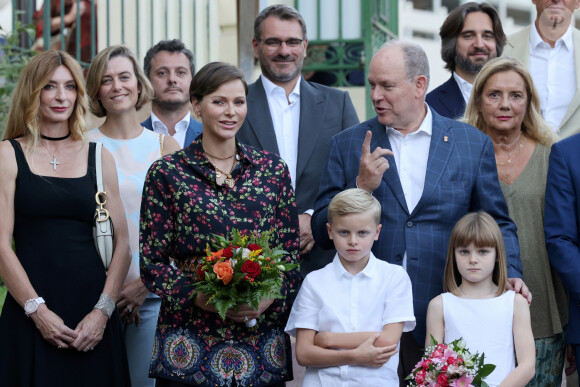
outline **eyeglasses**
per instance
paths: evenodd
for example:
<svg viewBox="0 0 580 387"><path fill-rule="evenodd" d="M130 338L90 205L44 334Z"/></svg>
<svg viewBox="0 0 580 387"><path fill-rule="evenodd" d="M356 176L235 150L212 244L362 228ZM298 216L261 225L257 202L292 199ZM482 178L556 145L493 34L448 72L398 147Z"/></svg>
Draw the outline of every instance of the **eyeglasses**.
<svg viewBox="0 0 580 387"><path fill-rule="evenodd" d="M294 49L298 48L302 43L305 39L291 38L285 41L275 38L270 38L263 40L258 40L264 43L269 50L274 51L280 48L283 42L284 43L285 43L288 48Z"/></svg>

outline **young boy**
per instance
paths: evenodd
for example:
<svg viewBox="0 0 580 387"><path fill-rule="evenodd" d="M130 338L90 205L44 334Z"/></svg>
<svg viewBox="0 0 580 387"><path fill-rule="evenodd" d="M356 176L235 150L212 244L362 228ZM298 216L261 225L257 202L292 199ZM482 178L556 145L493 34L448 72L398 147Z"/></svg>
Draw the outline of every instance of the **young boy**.
<svg viewBox="0 0 580 387"><path fill-rule="evenodd" d="M334 261L321 269L310 273L305 279L293 305L286 328L287 332L296 337L296 355L298 363L307 367L303 386L400 386L397 374L398 360L398 343L403 331L411 331L416 326L413 311L411 282L403 268L377 259L371 251L373 243L379 237L381 208L378 201L369 193L360 189L348 189L335 196L328 206L328 231L337 251Z"/></svg>

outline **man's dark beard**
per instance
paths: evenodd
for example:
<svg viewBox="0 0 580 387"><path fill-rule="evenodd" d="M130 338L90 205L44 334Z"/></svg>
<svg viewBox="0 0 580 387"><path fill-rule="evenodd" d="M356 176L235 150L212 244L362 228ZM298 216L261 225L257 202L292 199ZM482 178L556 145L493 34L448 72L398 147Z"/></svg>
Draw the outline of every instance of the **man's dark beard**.
<svg viewBox="0 0 580 387"><path fill-rule="evenodd" d="M456 53L455 56L455 62L456 66L467 72L472 74L476 74L480 71L487 61L480 63L474 63L467 57L463 57ZM491 54L488 60L494 58ZM481 51L484 52L486 51Z"/></svg>
<svg viewBox="0 0 580 387"><path fill-rule="evenodd" d="M177 111L183 108L183 106L188 104L190 102L188 101L166 101L158 100L154 98L151 103L159 107L163 110L172 111Z"/></svg>

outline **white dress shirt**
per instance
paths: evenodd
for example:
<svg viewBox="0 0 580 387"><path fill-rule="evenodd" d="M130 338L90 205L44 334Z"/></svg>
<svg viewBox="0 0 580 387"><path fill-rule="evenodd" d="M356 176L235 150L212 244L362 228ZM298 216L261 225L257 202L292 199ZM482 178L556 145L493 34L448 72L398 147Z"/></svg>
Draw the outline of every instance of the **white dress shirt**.
<svg viewBox="0 0 580 387"><path fill-rule="evenodd" d="M575 64L574 53L572 30L571 25L561 38L556 41L554 48L542 40L534 23L531 27L530 34L530 72L540 96L542 114L547 123L557 132L567 111L576 90Z"/></svg>
<svg viewBox="0 0 580 387"><path fill-rule="evenodd" d="M425 104L427 113L418 130L403 137L401 133L393 128L387 127L386 129L394 157L396 166L409 213L411 214L418 203L422 195L424 187L428 158L432 132L432 114L430 108ZM406 251L403 258L403 266L406 270L407 256Z"/></svg>
<svg viewBox="0 0 580 387"><path fill-rule="evenodd" d="M296 178L297 162L300 110L300 86L301 76L297 81L296 85L290 95L286 99L286 93L283 88L276 85L262 75L261 79L266 94L275 133L280 157L285 161L288 166L291 177L292 187L296 189Z"/></svg>
<svg viewBox="0 0 580 387"><path fill-rule="evenodd" d="M466 106L468 102L472 91L473 85L464 79L455 72L452 72L454 79L456 82L461 92L463 97L466 104Z"/></svg>
<svg viewBox="0 0 580 387"><path fill-rule="evenodd" d="M415 324L411 282L406 272L399 266L379 260L371 252L369 261L364 269L354 276L346 271L337 254L331 263L319 270L314 271L307 275L294 302L285 331L294 336L297 328L340 333L351 332L382 331L384 325L404 322L404 332L414 330ZM368 386L399 386L397 371L399 356L397 352L386 364L379 368L348 365L329 367L307 367L303 386L318 386L323 387L334 386L349 387Z"/></svg>
<svg viewBox="0 0 580 387"><path fill-rule="evenodd" d="M172 137L178 142L181 148L185 147L184 146L187 129L188 129L191 117L189 111L175 126L175 133ZM152 125L154 132L165 135L169 135L168 129L164 123L152 112L151 113Z"/></svg>

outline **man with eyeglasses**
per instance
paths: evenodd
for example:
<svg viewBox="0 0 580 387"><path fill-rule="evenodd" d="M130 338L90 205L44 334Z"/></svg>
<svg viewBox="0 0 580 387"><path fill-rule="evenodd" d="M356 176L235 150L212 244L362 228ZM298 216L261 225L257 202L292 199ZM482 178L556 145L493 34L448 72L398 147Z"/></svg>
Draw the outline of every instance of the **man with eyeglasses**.
<svg viewBox="0 0 580 387"><path fill-rule="evenodd" d="M308 272L321 268L332 260L335 251L323 250L314 244L310 223L322 171L326 163L330 137L351 126L358 124L359 120L348 93L304 80L300 75L308 44L305 21L299 12L287 5L274 5L263 9L255 20L253 44L255 57L259 60L262 74L257 81L249 86L247 101L248 110L246 120L237 135L239 140L243 143L278 154L288 164L295 193L297 206L299 212L301 268L304 277Z"/></svg>

